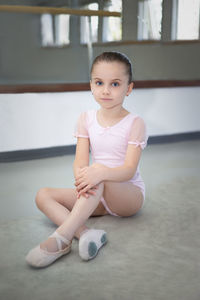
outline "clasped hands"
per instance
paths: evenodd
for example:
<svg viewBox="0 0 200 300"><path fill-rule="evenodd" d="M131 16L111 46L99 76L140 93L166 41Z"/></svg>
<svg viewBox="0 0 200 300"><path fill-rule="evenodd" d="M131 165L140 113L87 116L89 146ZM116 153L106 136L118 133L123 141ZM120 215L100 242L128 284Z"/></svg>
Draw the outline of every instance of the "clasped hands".
<svg viewBox="0 0 200 300"><path fill-rule="evenodd" d="M85 196L87 199L90 195L94 195L96 194L95 191L98 187L98 184L103 180L102 176L105 171L106 166L96 163L95 163L90 166L87 166L79 169L75 179L76 193L77 191L77 198L80 198L81 195Z"/></svg>

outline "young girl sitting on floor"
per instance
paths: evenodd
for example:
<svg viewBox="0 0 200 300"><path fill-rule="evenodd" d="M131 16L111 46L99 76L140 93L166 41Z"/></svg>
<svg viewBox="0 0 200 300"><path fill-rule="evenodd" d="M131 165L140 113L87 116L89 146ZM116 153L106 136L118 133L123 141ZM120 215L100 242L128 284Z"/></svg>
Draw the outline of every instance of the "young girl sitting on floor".
<svg viewBox="0 0 200 300"><path fill-rule="evenodd" d="M50 237L28 253L25 260L34 267L45 267L52 263L61 256L70 252L73 237L79 238L79 254L84 261L94 258L99 250L107 241L107 236L104 230L89 229L84 225L90 216L102 216L108 214L118 217L132 216L142 208L145 197L145 189L143 181L140 175L138 166L142 151L145 147L147 141L146 128L143 119L136 114L128 112L123 106L124 98L130 94L133 88L131 63L125 55L117 52L104 52L95 59L92 66L90 83L93 96L101 108L96 111L88 111L81 114L78 120L76 128L77 145L74 166L75 188L44 188L39 190L36 197L36 203L39 209L59 227ZM89 149L91 149L93 163L89 166Z"/></svg>

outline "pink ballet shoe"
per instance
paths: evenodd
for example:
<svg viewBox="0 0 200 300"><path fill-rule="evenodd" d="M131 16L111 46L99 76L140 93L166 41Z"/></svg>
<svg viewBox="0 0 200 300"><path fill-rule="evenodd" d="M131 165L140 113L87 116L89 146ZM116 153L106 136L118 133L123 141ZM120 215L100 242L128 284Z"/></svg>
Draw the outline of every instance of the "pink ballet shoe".
<svg viewBox="0 0 200 300"><path fill-rule="evenodd" d="M59 250L56 252L49 252L40 248L40 245L39 245L33 249L27 254L26 258L26 262L30 265L34 267L40 268L49 266L51 264L56 260L62 256L68 254L71 250L71 246L72 242L67 239L59 234L55 231L50 237L54 237L56 239L57 245ZM62 249L62 242L63 242L67 245L66 248Z"/></svg>

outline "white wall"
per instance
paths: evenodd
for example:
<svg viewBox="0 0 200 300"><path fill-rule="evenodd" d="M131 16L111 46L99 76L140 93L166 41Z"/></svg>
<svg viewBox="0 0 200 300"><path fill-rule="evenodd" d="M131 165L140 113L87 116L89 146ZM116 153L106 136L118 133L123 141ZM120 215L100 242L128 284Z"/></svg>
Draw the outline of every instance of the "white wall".
<svg viewBox="0 0 200 300"><path fill-rule="evenodd" d="M75 144L76 140L73 136L74 127L77 119L80 113L85 110L98 108L90 92L68 92L64 93L49 93L27 94L0 94L0 152L17 150L32 149ZM179 133L200 131L200 87L186 87L184 88L137 89L133 91L131 95L126 98L125 107L132 112L134 111L143 117L146 122L149 134L151 136Z"/></svg>

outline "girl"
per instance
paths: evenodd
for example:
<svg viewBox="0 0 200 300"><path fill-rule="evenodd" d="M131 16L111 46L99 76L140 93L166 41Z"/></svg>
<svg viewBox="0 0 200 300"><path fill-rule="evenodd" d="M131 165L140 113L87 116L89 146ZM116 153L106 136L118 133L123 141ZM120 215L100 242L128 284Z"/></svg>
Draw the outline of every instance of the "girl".
<svg viewBox="0 0 200 300"><path fill-rule="evenodd" d="M75 189L56 189L48 188L40 189L36 197L36 203L39 209L58 226L57 230L45 241L28 253L26 259L29 264L36 267L43 267L47 266L63 255L69 253L71 249L71 244L74 237L79 238L79 254L84 261L95 257L98 251L107 241L106 231L100 230L88 229L84 224L90 216L102 216L107 214L124 217L133 215L139 211L143 205L145 194L144 184L139 172L138 166L142 150L146 146L147 138L145 125L142 118L126 110L123 106L124 98L130 94L133 88L131 63L125 55L117 52L105 52L94 59L91 71L91 91L100 108L98 111L89 111L81 114L77 123L75 135L77 139L76 153L74 164ZM89 165L89 147L92 151L93 164Z"/></svg>

